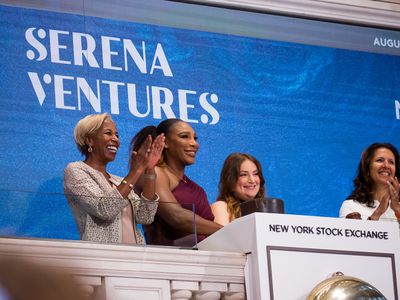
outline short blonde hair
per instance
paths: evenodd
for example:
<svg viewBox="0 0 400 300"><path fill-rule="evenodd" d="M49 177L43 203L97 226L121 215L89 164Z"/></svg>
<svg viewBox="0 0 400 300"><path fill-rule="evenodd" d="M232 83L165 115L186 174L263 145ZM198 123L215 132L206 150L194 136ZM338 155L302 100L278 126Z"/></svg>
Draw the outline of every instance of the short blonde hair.
<svg viewBox="0 0 400 300"><path fill-rule="evenodd" d="M80 120L78 122L74 130L74 139L79 151L86 156L88 153L88 146L86 143L86 139L95 133L102 125L104 121L108 120L112 121L111 117L107 112L102 114L94 114L88 115Z"/></svg>

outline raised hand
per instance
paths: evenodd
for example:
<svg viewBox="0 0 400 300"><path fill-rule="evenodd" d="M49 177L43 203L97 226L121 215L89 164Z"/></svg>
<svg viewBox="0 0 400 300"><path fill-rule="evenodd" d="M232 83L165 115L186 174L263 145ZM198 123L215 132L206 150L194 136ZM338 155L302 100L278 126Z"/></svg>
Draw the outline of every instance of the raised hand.
<svg viewBox="0 0 400 300"><path fill-rule="evenodd" d="M164 148L165 142L165 138L164 134L159 134L153 142L151 135L148 135L146 139L140 147L137 152L135 151L132 152L130 161L131 165L131 169L136 169L142 172L146 170L153 170L157 163L161 157Z"/></svg>
<svg viewBox="0 0 400 300"><path fill-rule="evenodd" d="M399 200L399 195L400 185L397 178L395 176L394 178L390 178L387 182L388 191L390 198L391 202L392 201L394 200L398 202Z"/></svg>
<svg viewBox="0 0 400 300"><path fill-rule="evenodd" d="M381 199L377 199L379 200L379 205L377 209L377 210L379 209L381 214L382 214L386 211L389 206L390 201L390 197L389 193L385 193L382 197L381 195Z"/></svg>
<svg viewBox="0 0 400 300"><path fill-rule="evenodd" d="M390 178L390 179L387 183L388 187L388 191L390 199L390 207L395 213L398 218L400 217L400 208L399 195L400 185L397 178L395 176L394 178Z"/></svg>
<svg viewBox="0 0 400 300"><path fill-rule="evenodd" d="M389 192L387 192L380 196L380 199L378 199L379 203L378 207L377 207L373 213L368 219L371 220L379 220L382 215L383 214L384 214L389 206L390 201L390 197Z"/></svg>
<svg viewBox="0 0 400 300"><path fill-rule="evenodd" d="M130 169L133 170L138 170L141 172L145 171L147 168L151 151L152 143L152 139L151 135L148 135L146 139L137 151L132 151L130 161Z"/></svg>
<svg viewBox="0 0 400 300"><path fill-rule="evenodd" d="M164 134L159 134L152 143L151 145L150 152L146 152L148 153L148 159L147 170L153 170L156 165L159 160L160 160L165 143L165 138Z"/></svg>

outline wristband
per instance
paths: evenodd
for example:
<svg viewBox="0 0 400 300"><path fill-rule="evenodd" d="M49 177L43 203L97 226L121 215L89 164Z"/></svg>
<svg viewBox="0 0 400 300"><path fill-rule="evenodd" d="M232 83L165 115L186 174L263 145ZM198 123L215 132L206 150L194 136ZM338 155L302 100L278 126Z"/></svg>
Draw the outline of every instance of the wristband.
<svg viewBox="0 0 400 300"><path fill-rule="evenodd" d="M145 178L143 179L155 180L157 177L156 173L150 174L148 174L144 173L143 177Z"/></svg>

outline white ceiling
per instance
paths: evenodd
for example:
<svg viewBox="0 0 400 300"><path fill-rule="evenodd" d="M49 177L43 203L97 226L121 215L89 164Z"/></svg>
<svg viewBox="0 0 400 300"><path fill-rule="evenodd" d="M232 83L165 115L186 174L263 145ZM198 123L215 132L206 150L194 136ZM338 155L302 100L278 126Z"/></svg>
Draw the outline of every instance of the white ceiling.
<svg viewBox="0 0 400 300"><path fill-rule="evenodd" d="M396 29L400 29L400 0L305 0L185 0L180 2L195 3L199 4L232 8L292 16L310 18L355 24L360 25L375 26Z"/></svg>

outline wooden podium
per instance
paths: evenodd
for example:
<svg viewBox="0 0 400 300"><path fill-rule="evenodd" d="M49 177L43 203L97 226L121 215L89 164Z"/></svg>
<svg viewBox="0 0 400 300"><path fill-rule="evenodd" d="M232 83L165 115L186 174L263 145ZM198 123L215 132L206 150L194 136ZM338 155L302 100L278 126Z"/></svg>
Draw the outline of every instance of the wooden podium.
<svg viewBox="0 0 400 300"><path fill-rule="evenodd" d="M382 222L290 215L258 213L253 214L239 218L198 244L200 250L230 251L247 253L247 261L245 269L246 295L248 300L304 300L311 290L320 282L326 279L332 274L339 271L345 275L352 276L367 282L375 287L388 299L399 300L400 254L400 239L399 224L395 222Z"/></svg>

